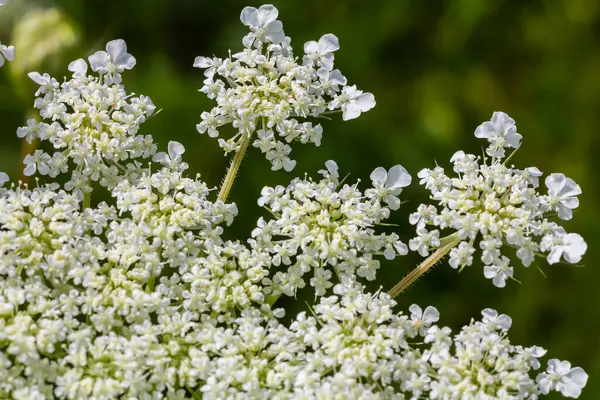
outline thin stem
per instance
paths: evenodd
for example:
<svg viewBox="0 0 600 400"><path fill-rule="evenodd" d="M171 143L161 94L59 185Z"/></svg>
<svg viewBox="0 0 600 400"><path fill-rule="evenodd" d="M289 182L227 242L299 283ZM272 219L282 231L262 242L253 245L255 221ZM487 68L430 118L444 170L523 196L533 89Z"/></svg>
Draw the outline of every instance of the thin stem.
<svg viewBox="0 0 600 400"><path fill-rule="evenodd" d="M440 260L453 248L461 241L457 233L456 233L441 239L442 246L432 254L418 266L407 275L397 284L387 292L393 298L399 295Z"/></svg>
<svg viewBox="0 0 600 400"><path fill-rule="evenodd" d="M149 279L149 280L146 286L146 291L147 293L151 293L153 292L156 280L156 276L152 275Z"/></svg>
<svg viewBox="0 0 600 400"><path fill-rule="evenodd" d="M83 207L84 209L89 208L91 208L91 191L89 192L84 192ZM88 186L89 184L89 179L88 181Z"/></svg>
<svg viewBox="0 0 600 400"><path fill-rule="evenodd" d="M219 192L217 200L227 201L226 200L233 185L236 176L251 139L251 135L247 134L243 134L242 137L239 150L238 150L233 158L229 168Z"/></svg>

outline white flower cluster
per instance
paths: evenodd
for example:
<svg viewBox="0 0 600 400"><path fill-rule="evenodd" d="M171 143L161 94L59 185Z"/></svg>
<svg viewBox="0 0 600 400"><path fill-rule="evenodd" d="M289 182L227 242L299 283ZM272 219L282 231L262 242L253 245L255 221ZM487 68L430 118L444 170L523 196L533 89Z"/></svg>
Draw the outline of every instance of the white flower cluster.
<svg viewBox="0 0 600 400"><path fill-rule="evenodd" d="M545 255L549 264L558 263L562 257L567 263L578 263L588 247L580 234L568 233L557 223L550 220L553 215L565 220L572 219L572 212L579 204L577 196L582 193L580 187L572 180L559 173L550 174L545 180L547 194L538 193L540 170L534 167L521 170L507 164L509 158L504 159L506 147L518 148L521 136L517 133L514 120L504 113L495 112L491 120L476 128L475 135L489 140L490 144L485 152L492 157L490 160L460 151L454 154L451 159L456 177L449 177L440 165L432 169L424 169L417 174L421 182L431 193L431 199L439 204L439 209L430 204L420 205L417 211L410 216L410 223L416 226L418 236L409 242L409 247L424 256L441 245L440 230L455 230L456 243L461 242L450 253L450 265L454 268L462 268L472 264L476 247L480 248L485 277L493 280L495 286L504 287L508 278L513 278L513 268L504 248L509 247L516 250L516 255L526 267L531 265L538 254Z"/></svg>
<svg viewBox="0 0 600 400"><path fill-rule="evenodd" d="M60 84L47 74L29 73L30 78L40 86L36 94L35 107L40 110L40 116L48 122L38 122L34 119L28 120L28 125L17 130L17 135L30 142L36 139L50 142L56 151L50 155L41 148L26 156L24 174L28 176L37 173L54 178L60 174L70 172L70 178L64 187L81 197L92 190L90 182L94 181L110 189L118 184L122 176L136 177L143 165L134 159L151 157L156 151L151 136L137 135L140 125L155 112L155 106L147 96L132 97L121 85L121 72L134 66L136 61L127 51L125 41L116 39L106 45L107 52L102 51L88 57L92 70L98 72L99 77L87 76L87 64L82 58L69 64L69 70L73 72L72 78Z"/></svg>
<svg viewBox="0 0 600 400"><path fill-rule="evenodd" d="M325 177L317 183L309 179L295 179L285 188L281 186L263 188L258 204L267 208L275 218L267 221L261 217L252 233L252 246L270 254L270 262L274 269L285 268L276 272L272 278L265 282L274 296L283 293L291 297L306 284L304 275L311 272L310 285L314 287L318 296L324 295L327 289L333 286L332 279L334 271L337 281L352 280L357 276L372 281L380 265L375 256L383 254L387 259L394 259L397 254L404 255L409 251L396 234L375 233L375 227L390 216L390 209L398 209L400 202L397 197L403 188L410 183L411 178L407 171L399 165L391 168L388 174L383 168L376 169L371 176L374 187L362 193L356 185L340 184L337 164L331 160L326 163L326 169L318 171Z"/></svg>
<svg viewBox="0 0 600 400"><path fill-rule="evenodd" d="M241 21L250 28L250 33L243 38L244 50L225 59L200 57L195 58L194 66L205 69L204 86L199 90L216 101L218 105L209 112L203 112L197 130L215 138L219 136L220 127L230 124L237 130L237 134L227 140L219 138L219 145L227 152L236 151L257 132L253 145L261 150L272 165L273 170L283 169L290 172L297 163L289 157L291 141L310 142L320 145L323 130L320 124L314 124L306 119L319 117L329 113L341 111L343 120L353 119L375 106L373 94L364 93L353 86L347 86L347 79L334 66L334 52L340 48L337 37L331 34L324 35L317 41L309 41L304 46L305 53L300 65L294 57L289 37L285 37L281 21L277 20L278 11L273 5L264 5L259 8L247 7L241 12Z"/></svg>
<svg viewBox="0 0 600 400"><path fill-rule="evenodd" d="M194 377L188 355L198 351L204 342L204 331L210 327L230 323L240 311L256 306L259 310L264 299L260 282L268 273L260 253L252 253L239 243L222 241L220 224L230 224L237 213L235 205L207 201L209 191L202 181L181 177L181 167L159 153L156 157L166 166L155 173L143 172L135 184L124 178L112 191L116 199L115 207L102 203L95 208L81 209L81 200L53 184L31 190L17 187L0 188L0 365L0 398L29 399L75 398L80 399L113 399L123 395L129 398L183 398L178 390ZM181 145L170 143L171 156Z"/></svg>
<svg viewBox="0 0 600 400"><path fill-rule="evenodd" d="M120 39L90 57L89 64L99 77L87 76L88 63L81 59L69 64L74 77L61 84L46 74L29 74L40 86L35 104L48 123L33 122L17 131L20 138L48 140L58 151L51 156L40 149L27 157L25 173L47 175L72 174L63 187L54 181L32 189L22 183L6 185L10 177L0 172L0 399L139 399L143 400L205 398L348 399L533 400L554 391L575 399L587 382L587 373L565 361L549 359L547 371L538 372L545 349L511 345L507 337L512 320L489 309L454 336L450 328L438 326L439 312L433 307L410 306L410 316L392 311L396 304L387 293L367 293L358 278L374 279L379 265L376 256L392 259L409 251L396 234L375 231L400 205L399 194L412 180L404 167L376 168L371 175L372 187L363 192L340 179L336 162L328 161L319 181L295 178L287 187L263 188L258 204L267 208L274 217L260 220L247 242L223 240L224 231L238 213L236 205L208 199L213 193L199 177L185 177L184 146L170 141L166 152L157 152L150 136L137 136L138 126L156 110L149 98L128 96L121 85L121 73L136 63ZM472 246L477 235L514 245L523 260L527 251L550 252L549 261L577 262L586 247L581 238L544 219L548 212L569 219L581 190L570 180L556 173L547 178L548 196L535 193L539 171L509 169L499 162L506 146L518 147L518 135L506 115L497 115L476 134L489 140L492 163L479 165L475 156L458 153L452 158L460 178L448 179L440 168L419 173L422 181L445 208L439 215L432 206L421 206L411 219L421 232L428 225L457 230L448 240L433 230L410 242L410 247L425 255L438 242L463 241L456 251ZM219 102L220 106L251 110L247 120L284 125L300 115L303 100L310 111L325 109L324 92L333 98L328 108L341 108L347 118L363 108L360 101L327 89L320 71L334 76L331 37L307 44L302 67L295 64L274 7L244 8L241 20L250 27L239 61L213 59L213 70L230 80L236 102ZM286 323L284 310L269 305L279 294L294 295L308 280L320 299ZM271 102L268 87L287 99L279 122L267 109ZM109 189L113 201L90 204L91 180ZM498 247L483 249L489 268L502 259ZM245 106L242 86L248 86L248 99L253 99L260 84L261 102ZM267 55L258 70L252 62L267 45ZM236 112L229 115L237 128L244 117ZM288 160L267 155L287 169ZM239 128L248 140L255 129ZM319 80L302 76L311 68ZM452 253L452 264L467 264ZM148 158L147 166L135 158ZM265 129L256 134L263 141Z"/></svg>
<svg viewBox="0 0 600 400"><path fill-rule="evenodd" d="M536 346L527 348L511 345L507 337L511 319L490 309L484 309L482 321L472 322L453 337L449 328L435 325L440 315L434 307L428 307L423 311L417 304L410 307L410 316L393 313L395 302L384 294L374 295L364 293L360 286L335 287L338 296L322 297L309 316L302 311L288 328L256 309L247 309L228 327L207 324L199 334L202 339L201 347L191 347L180 369L186 368L187 386L194 387L200 382L199 391L204 399L237 398L276 398L280 399L321 398L362 399L410 398L491 400L496 399L537 399L539 395L555 390L567 397L578 397L589 376L579 367L572 368L568 362L549 360L547 371L535 374L546 351Z"/></svg>

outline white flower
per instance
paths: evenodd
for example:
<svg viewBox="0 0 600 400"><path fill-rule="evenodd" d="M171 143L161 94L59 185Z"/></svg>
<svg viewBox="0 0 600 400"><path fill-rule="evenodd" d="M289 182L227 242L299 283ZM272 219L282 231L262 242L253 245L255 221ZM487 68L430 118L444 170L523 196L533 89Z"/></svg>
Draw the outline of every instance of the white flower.
<svg viewBox="0 0 600 400"><path fill-rule="evenodd" d="M453 248L450 253L449 265L453 268L457 269L472 265L473 260L473 256L472 256L475 251L474 247L468 243L463 241L459 245L457 248Z"/></svg>
<svg viewBox="0 0 600 400"><path fill-rule="evenodd" d="M152 159L154 162L158 162L164 165L175 169L182 164L182 156L185 151L184 146L180 143L176 141L169 141L168 146L168 154L164 152L159 152L154 155Z"/></svg>
<svg viewBox="0 0 600 400"><path fill-rule="evenodd" d="M417 251L421 256L426 257L429 253L430 248L437 248L440 244L439 235L439 231L435 230L429 231L423 228L417 228L417 237L410 240L409 243L409 248L413 251Z"/></svg>
<svg viewBox="0 0 600 400"><path fill-rule="evenodd" d="M504 114L495 113L492 122L483 123L478 129L477 135L494 141L488 150L502 150L501 154L495 152L492 159L477 156L460 151L455 152L450 159L455 176L448 176L442 167L436 166L433 170L425 169L419 172L420 184L424 185L431 193L430 199L440 205L422 204L409 218L409 222L417 225L417 237L409 242L415 248L419 248L421 237L426 237L428 229L435 231L449 229L457 234L463 240L470 239L451 249L449 264L453 269L472 264L475 247L482 248L480 260L485 264L484 276L491 279L495 286L504 288L507 278L512 278L514 271L503 254L506 247L513 247L523 266L529 267L539 253L545 253L549 263L557 263L563 255L566 261L575 263L580 261L587 247L581 236L574 234L567 235L564 229L551 219L554 215L549 211L556 211L560 219L572 218L572 211L579 203L577 196L582 193L580 187L562 174L553 174L546 178L547 195L538 192L539 178L543 173L534 166L522 170L507 165L503 148L498 143L504 141L497 138L512 137L509 147L516 147L518 143L513 120ZM502 134L495 137L496 130ZM446 242L442 236L440 243ZM427 251L437 248L432 246Z"/></svg>
<svg viewBox="0 0 600 400"><path fill-rule="evenodd" d="M482 318L483 323L487 325L490 330L494 330L499 329L504 331L508 331L512 324L512 319L508 315L504 314L500 314L495 310L487 308L482 311L483 320Z"/></svg>
<svg viewBox="0 0 600 400"><path fill-rule="evenodd" d="M304 64L312 64L314 63L325 68L330 72L333 68L334 55L332 53L340 49L338 38L332 34L325 34L320 38L318 42L314 41L305 42L304 49L305 55L303 59Z"/></svg>
<svg viewBox="0 0 600 400"><path fill-rule="evenodd" d="M370 178L376 191L378 197L382 198L389 206L393 210L397 210L400 206L400 201L397 197L401 192L403 188L410 185L412 178L405 168L400 165L395 165L388 172L382 167L378 167L370 174Z"/></svg>
<svg viewBox="0 0 600 400"><path fill-rule="evenodd" d="M266 39L275 44L280 43L284 40L285 36L281 21L277 20L278 14L278 10L272 5L262 5L257 9L253 7L246 7L241 11L240 19L243 24L250 27L258 40L263 41Z"/></svg>
<svg viewBox="0 0 600 400"><path fill-rule="evenodd" d="M558 212L559 219L570 220L572 217L572 210L579 206L579 199L576 197L582 193L580 186L576 184L573 180L560 173L553 173L546 178L545 183L548 189L549 203L551 209Z"/></svg>
<svg viewBox="0 0 600 400"><path fill-rule="evenodd" d="M198 132L214 137L226 154L242 148L242 140L252 140L253 145L259 148L275 169L291 170L296 164L290 157L293 142L321 144L323 129L321 125L306 120L341 111L344 119L356 118L360 113L374 107L375 101L371 94L346 86L347 80L338 69L333 70L334 52L339 49L338 39L332 34L323 35L318 42L308 42L302 64L294 55L290 37L284 37L281 21L277 20L278 10L271 5L264 5L259 8L245 7L241 14L241 21L249 27L251 32L242 39L245 49L224 59L216 57L196 57L193 66L205 69L203 85L199 91L218 103L212 110L201 113L202 120L196 127ZM230 124L238 131L230 138L219 137L220 127ZM258 139L252 138L256 134Z"/></svg>
<svg viewBox="0 0 600 400"><path fill-rule="evenodd" d="M133 68L136 63L136 59L131 54L127 53L127 47L125 41L121 39L117 39L107 43L106 47L106 51L99 51L88 57L88 59L92 70L101 74L109 74L114 75Z"/></svg>
<svg viewBox="0 0 600 400"><path fill-rule="evenodd" d="M511 147L515 149L519 147L522 136L516 132L516 128L515 121L506 114L502 112L494 112L490 121L482 123L475 131L475 136L479 138L486 138L490 143L490 147L488 147L487 152L491 157L504 157L505 152L504 148Z"/></svg>
<svg viewBox="0 0 600 400"><path fill-rule="evenodd" d="M48 164L50 160L50 156L41 150L37 150L31 155L29 154L24 157L23 163L27 166L22 173L26 176L31 176L37 172L38 170L41 175L46 175L50 172L50 168Z"/></svg>
<svg viewBox="0 0 600 400"><path fill-rule="evenodd" d="M502 258L496 260L492 265L484 267L484 276L489 279L492 279L494 286L501 288L506 287L506 278L513 278L513 269L510 265L510 259L504 256L500 257Z"/></svg>
<svg viewBox="0 0 600 400"><path fill-rule="evenodd" d="M549 235L548 238L549 243L543 242L541 247L544 249L551 249L547 257L548 264L554 264L560 261L561 256L568 262L574 264L580 262L587 249L587 245L582 236L576 233L571 233L567 234L560 232L556 235Z"/></svg>
<svg viewBox="0 0 600 400"><path fill-rule="evenodd" d="M539 177L543 175L543 173L536 167L529 167L524 169L523 175L531 185L536 189L539 185Z"/></svg>
<svg viewBox="0 0 600 400"><path fill-rule="evenodd" d="M374 107L376 103L374 97L371 93L364 93L356 88L356 85L344 87L341 94L336 97L328 106L332 110L341 107L343 113L341 118L345 121L359 117L362 112L366 112Z"/></svg>
<svg viewBox="0 0 600 400"><path fill-rule="evenodd" d="M418 305L414 304L409 307L409 311L411 312L410 319L412 322L412 327L418 331L421 336L425 336L428 329L433 323L438 321L440 316L439 311L435 307L429 306L423 311Z"/></svg>
<svg viewBox="0 0 600 400"><path fill-rule="evenodd" d="M586 384L588 379L588 374L582 368L578 367L571 368L571 363L567 361L561 361L557 359L550 359L548 362L548 367L545 373L542 373L537 376L536 381L538 383L541 393L546 394L553 390L559 391L563 396L573 398L578 398L583 388Z"/></svg>
<svg viewBox="0 0 600 400"><path fill-rule="evenodd" d="M339 178L338 166L336 162L333 160L329 160L325 162L325 164L326 169L324 170L319 170L317 171L318 173L323 175L325 179L330 179L333 181L337 181Z"/></svg>
<svg viewBox="0 0 600 400"><path fill-rule="evenodd" d="M9 61L13 61L15 56L15 50L14 46L9 46L3 45L0 41L0 67L4 66L5 60Z"/></svg>

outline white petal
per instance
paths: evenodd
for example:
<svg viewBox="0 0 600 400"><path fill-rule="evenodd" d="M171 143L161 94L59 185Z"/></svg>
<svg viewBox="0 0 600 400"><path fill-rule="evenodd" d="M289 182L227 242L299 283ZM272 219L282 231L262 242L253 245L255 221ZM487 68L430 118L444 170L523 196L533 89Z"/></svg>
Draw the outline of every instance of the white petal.
<svg viewBox="0 0 600 400"><path fill-rule="evenodd" d="M389 195L385 197L385 200L388 205L389 208L394 211L399 209L401 204L400 199L392 195Z"/></svg>
<svg viewBox="0 0 600 400"><path fill-rule="evenodd" d="M107 63L109 62L109 58L108 54L104 51L97 51L97 52L90 56L88 58L92 71L96 72L101 69L106 67Z"/></svg>
<svg viewBox="0 0 600 400"><path fill-rule="evenodd" d="M454 162L464 158L465 156L465 152L461 150L459 150L453 154L450 160L450 162L454 163Z"/></svg>
<svg viewBox="0 0 600 400"><path fill-rule="evenodd" d="M166 160L168 157L167 153L163 152L158 152L153 156L152 161L157 162L161 162L162 160Z"/></svg>
<svg viewBox="0 0 600 400"><path fill-rule="evenodd" d="M559 193L566 184L566 178L564 174L560 173L553 173L546 177L545 183L550 192L556 195Z"/></svg>
<svg viewBox="0 0 600 400"><path fill-rule="evenodd" d="M416 304L414 304L409 307L409 311L411 312L411 317L414 317L418 319L421 319L423 314L421 307L420 307Z"/></svg>
<svg viewBox="0 0 600 400"><path fill-rule="evenodd" d="M185 151L185 150L184 146L180 143L176 141L170 141L168 144L168 152L171 159L174 160L180 157Z"/></svg>
<svg viewBox="0 0 600 400"><path fill-rule="evenodd" d="M9 46L2 50L2 55L9 61L13 61L15 56L15 50L14 46Z"/></svg>
<svg viewBox="0 0 600 400"><path fill-rule="evenodd" d="M263 5L259 7L258 12L258 26L265 26L270 23L276 20L278 16L278 12L277 8L270 4L266 4L268 5Z"/></svg>
<svg viewBox="0 0 600 400"><path fill-rule="evenodd" d="M4 172L0 172L0 186L4 185L4 184L10 180L9 176L5 173Z"/></svg>
<svg viewBox="0 0 600 400"><path fill-rule="evenodd" d="M117 61L122 57L127 54L127 47L125 41L121 39L116 39L108 42L106 46L106 50L110 57L117 65Z"/></svg>
<svg viewBox="0 0 600 400"><path fill-rule="evenodd" d="M493 125L489 122L485 122L476 128L474 135L478 138L489 138L497 136L497 134L495 130Z"/></svg>
<svg viewBox="0 0 600 400"><path fill-rule="evenodd" d="M210 58L199 56L195 58L193 66L197 68L208 68L213 66L214 64L213 60Z"/></svg>
<svg viewBox="0 0 600 400"><path fill-rule="evenodd" d="M425 310L423 314L423 320L426 322L431 322L431 323L435 322L439 320L440 314L438 310L434 307L430 306L428 306Z"/></svg>
<svg viewBox="0 0 600 400"><path fill-rule="evenodd" d="M561 196L575 196L579 195L583 192L582 191L579 185L575 183L572 179L568 178L566 178L565 184L560 193L558 194Z"/></svg>
<svg viewBox="0 0 600 400"><path fill-rule="evenodd" d="M387 178L387 171L382 167L378 167L370 174L370 178L373 182L375 184L382 187L385 185Z"/></svg>
<svg viewBox="0 0 600 400"><path fill-rule="evenodd" d="M27 74L34 82L40 85L45 85L47 82L45 78L37 72L31 72Z"/></svg>
<svg viewBox="0 0 600 400"><path fill-rule="evenodd" d="M353 103L349 103L342 105L343 114L342 115L342 120L346 121L349 120L357 118L361 114L361 110L360 107Z"/></svg>
<svg viewBox="0 0 600 400"><path fill-rule="evenodd" d="M265 27L265 35L272 43L277 44L281 43L285 39L285 35L283 29L282 22L278 20L268 23Z"/></svg>
<svg viewBox="0 0 600 400"><path fill-rule="evenodd" d="M403 166L399 165L395 165L388 171L387 176L386 187L391 188L408 187L406 186L410 185L412 179L410 174L408 172Z"/></svg>
<svg viewBox="0 0 600 400"><path fill-rule="evenodd" d="M525 169L529 174L529 175L537 177L541 176L543 173L536 167L529 167Z"/></svg>
<svg viewBox="0 0 600 400"><path fill-rule="evenodd" d="M572 219L572 211L571 209L566 207L561 203L559 203L558 206L558 214L559 218L564 220L568 220Z"/></svg>
<svg viewBox="0 0 600 400"><path fill-rule="evenodd" d="M503 112L494 112L492 116L491 121L495 126L504 125L514 125L515 123L514 119L513 119L505 113Z"/></svg>
<svg viewBox="0 0 600 400"><path fill-rule="evenodd" d="M376 104L373 94L369 93L364 93L354 98L353 103L358 105L363 112L367 111L373 108Z"/></svg>
<svg viewBox="0 0 600 400"><path fill-rule="evenodd" d="M319 49L318 43L315 41L309 41L304 44L304 51L306 54L313 53L318 53Z"/></svg>
<svg viewBox="0 0 600 400"><path fill-rule="evenodd" d="M333 173L338 171L338 167L337 163L333 160L329 160L325 162L325 165L327 169L330 173Z"/></svg>
<svg viewBox="0 0 600 400"><path fill-rule="evenodd" d="M70 63L68 67L68 70L74 73L74 75L81 75L85 76L87 72L87 68L88 66L86 62L81 58Z"/></svg>
<svg viewBox="0 0 600 400"><path fill-rule="evenodd" d="M252 7L245 7L242 11L240 17L241 22L245 25L247 26L256 27L258 26L258 11L256 8Z"/></svg>
<svg viewBox="0 0 600 400"><path fill-rule="evenodd" d="M566 261L570 263L578 263L586 252L587 250L587 245L582 236L575 233L571 233L562 238L567 246L564 251L563 256Z"/></svg>
<svg viewBox="0 0 600 400"><path fill-rule="evenodd" d="M487 308L481 311L482 316L487 319L494 320L498 317L498 313L496 310L489 308Z"/></svg>
<svg viewBox="0 0 600 400"><path fill-rule="evenodd" d="M27 167L23 170L23 174L26 176L31 176L35 173L36 169L36 164L34 163L30 163L32 164L28 164Z"/></svg>
<svg viewBox="0 0 600 400"><path fill-rule="evenodd" d="M321 53L332 53L340 48L338 39L335 35L331 34L325 34L319 39L318 43L319 49Z"/></svg>

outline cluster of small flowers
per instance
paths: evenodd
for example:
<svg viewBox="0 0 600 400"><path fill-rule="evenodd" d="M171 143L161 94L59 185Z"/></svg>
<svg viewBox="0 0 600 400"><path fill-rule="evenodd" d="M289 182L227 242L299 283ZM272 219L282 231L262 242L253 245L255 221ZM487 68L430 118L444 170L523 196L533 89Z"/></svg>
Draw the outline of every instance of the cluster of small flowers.
<svg viewBox="0 0 600 400"><path fill-rule="evenodd" d="M24 175L29 176L37 172L51 177L70 172L70 178L65 186L67 190L74 191L79 198L91 191L91 181L95 181L110 189L118 184L122 176L136 177L142 165L133 159L151 157L156 151L151 136L136 135L141 125L156 109L151 100L145 96L134 97L126 92L121 83L121 73L135 65L135 58L128 54L124 40L115 40L108 43L105 51L100 51L89 57L90 67L100 75L96 77L87 75L88 64L81 58L69 64L69 70L73 72L73 77L61 84L47 74L29 73L30 78L40 86L36 94L35 107L40 110L41 117L49 122L38 122L34 119L29 120L27 126L18 129L17 135L30 142L35 139L50 142L57 151L50 155L40 148L24 158ZM70 163L75 164L75 168L70 168ZM121 162L132 160L125 165Z"/></svg>
<svg viewBox="0 0 600 400"><path fill-rule="evenodd" d="M326 169L318 171L324 178L316 183L311 179L295 179L285 188L281 186L263 188L258 204L267 208L275 218L267 221L261 217L252 233L252 247L271 254L271 264L274 268L285 267L287 271L277 271L271 279L266 280L265 284L275 297L282 293L292 296L306 284L304 275L311 272L310 285L314 287L318 296L324 295L332 285L332 269L340 281L360 277L373 281L380 263L374 256L382 254L391 261L397 254L404 255L409 251L396 234L375 233L375 227L390 216L390 209L397 209L400 204L398 196L403 188L410 184L411 178L407 171L399 165L392 167L388 173L382 168L377 168L371 175L373 187L362 193L356 185L340 184L337 164L331 160L326 163Z"/></svg>
<svg viewBox="0 0 600 400"><path fill-rule="evenodd" d="M49 140L64 158L36 153L28 159L27 174L51 175L70 172L72 177L62 188L55 182L32 189L22 184L5 187L9 176L0 172L0 399L80 399L293 398L328 398L535 399L554 390L567 397L578 397L589 376L580 368L552 359L546 371L532 376L546 350L512 345L507 338L511 318L486 308L482 321L472 322L453 337L449 328L435 325L440 315L434 307L410 306L410 316L392 312L396 304L386 293L367 294L356 276L372 280L379 265L374 257L381 254L389 259L409 251L395 234L376 234L374 228L400 207L399 195L412 179L403 167L377 168L371 175L373 187L364 192L340 181L336 163L328 160L320 181L294 179L287 187L264 188L258 203L268 208L275 219L260 219L248 245L222 239L223 225L230 225L237 214L236 205L208 199L212 191L198 178L183 177L188 166L183 160L184 146L170 141L167 152L156 153L151 137L135 136L140 124L155 110L148 98L129 98L120 85L122 72L136 63L120 39L88 58L92 67L101 77L86 77L87 63L81 59L70 64L73 79L60 85L48 75L31 74L40 87L35 105L52 124L35 124L17 131L22 138ZM519 196L510 211L535 216L534 227L542 224L530 203L541 205L565 218L576 205L571 182L554 177L548 196L538 196L520 180L536 176L505 169L507 197ZM287 52L276 10L271 6L244 9L242 18L252 30L243 40L249 53L269 44L272 53ZM515 144L511 127L497 136L478 130L493 143L488 152L495 160L492 165L469 169L458 162L458 172L480 182L471 186L486 196L505 181L492 172L506 143ZM268 295L291 294L305 285L304 275L312 271L311 283L320 299L309 312L300 312L288 326L281 321L285 311L271 307ZM75 185L73 178L77 173L80 180L96 180L111 190L114 206L103 202L93 207L83 196L90 184ZM331 52L310 57L321 68L334 59ZM569 262L579 256L570 248L558 249L553 241L553 253L562 251ZM421 228L432 222L420 212L410 218ZM136 160L123 167L118 161L152 157L153 164L143 166ZM428 186L445 188L428 174L422 177ZM479 197L460 200L461 193L453 192L457 201L473 201L477 210ZM349 113L361 104L348 103L342 112ZM534 228L523 224L523 238ZM469 155L456 156L468 165ZM460 189L460 178L449 184ZM499 203L508 209L500 192ZM447 226L468 232L468 227ZM273 271L284 265L288 271ZM329 288L335 295L324 297Z"/></svg>
<svg viewBox="0 0 600 400"><path fill-rule="evenodd" d="M559 173L550 174L545 180L547 194L540 194L537 190L542 172L533 166L522 170L507 165L508 158L504 158L506 147L518 148L521 136L517 133L514 120L504 113L495 112L490 121L479 126L475 132L476 137L488 139L490 145L485 151L491 158L489 165L486 157L479 157L459 151L452 156L453 170L458 177L448 177L443 168L424 169L417 174L421 182L431 193L431 199L439 204L441 210L430 204L422 204L410 217L410 223L416 226L417 236L409 242L409 248L424 256L441 245L440 230L446 229L455 231L454 235L446 238L460 244L450 252L450 264L454 269L472 265L477 239L481 234L478 246L481 250L481 261L485 264L484 273L485 277L493 280L495 286L504 288L507 278L514 278L510 260L502 250L503 246L512 247L524 266L530 266L537 255L547 253L547 261L551 264L559 262L561 258L570 263L578 263L588 247L580 234L568 233L557 223L549 220L553 215L567 221L572 218L572 212L579 204L577 196L582 193L580 187L572 180Z"/></svg>
<svg viewBox="0 0 600 400"><path fill-rule="evenodd" d="M218 139L219 144L227 153L239 150L244 140L249 140L255 131L258 137L252 144L261 150L272 164L272 170L284 169L290 172L297 163L289 158L291 141L310 142L320 146L322 134L322 126L304 120L310 117L318 117L328 113L342 111L343 120L353 119L375 106L373 94L364 93L353 86L347 86L347 80L334 66L334 52L340 48L337 37L331 34L324 35L317 41L309 41L304 46L305 54L302 58L302 64L298 64L293 54L290 39L284 35L281 21L277 20L278 11L273 5L264 5L259 8L247 7L241 12L241 21L250 28L250 33L243 38L244 50L225 59L197 57L193 66L205 69L204 86L199 90L219 104L209 112L201 113L202 122L197 125L197 129L201 134L207 132L210 137L219 137L219 127L230 123L239 132L230 139Z"/></svg>
<svg viewBox="0 0 600 400"><path fill-rule="evenodd" d="M204 343L204 332L208 327L231 323L240 310L261 306L264 297L260 283L268 273L265 255L247 250L241 243L222 241L220 224L230 224L237 213L235 205L208 201L209 190L201 180L182 177L182 145L170 142L168 153L157 153L154 158L164 166L156 172L143 171L134 184L125 178L112 190L117 205L100 204L94 208L81 209L81 200L53 184L31 190L18 187L0 188L0 385L0 398L81 398L112 399L122 395L139 398L184 398L176 389L193 378L184 361ZM275 318L268 307L261 314ZM3 185L8 177L1 175L0 181Z"/></svg>
<svg viewBox="0 0 600 400"><path fill-rule="evenodd" d="M561 392L565 397L578 397L588 377L582 369L554 359L549 361L547 371L532 375L540 366L540 359L547 351L537 346L527 348L511 345L506 336L511 323L509 317L490 309L483 310L483 321L472 322L453 337L449 328L435 325L440 315L434 307L427 307L424 311L417 305L410 306L410 316L393 313L395 302L385 294L365 294L358 285L345 286L335 285L336 296L322 297L312 311L313 317L302 311L288 328L256 309L247 309L228 327L207 324L201 333L202 345L191 349L181 365L186 367L187 387L198 387L205 399L230 398L339 398L358 399L409 398L454 399L459 393L462 399L534 399L553 390Z"/></svg>

